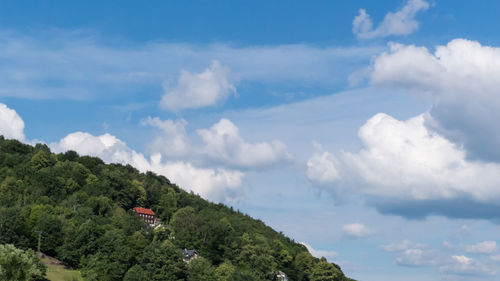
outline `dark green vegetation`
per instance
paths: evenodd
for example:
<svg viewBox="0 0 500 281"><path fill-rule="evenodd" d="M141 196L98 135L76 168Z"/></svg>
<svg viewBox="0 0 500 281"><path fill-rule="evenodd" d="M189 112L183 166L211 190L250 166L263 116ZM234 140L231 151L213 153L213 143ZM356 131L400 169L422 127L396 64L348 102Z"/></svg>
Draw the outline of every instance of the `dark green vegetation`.
<svg viewBox="0 0 500 281"><path fill-rule="evenodd" d="M5 245L0 245L0 280L9 281L21 281L40 280L44 280L43 276L45 275L46 270L39 260L36 256L34 251L30 249L25 250L19 249L10 244Z"/></svg>
<svg viewBox="0 0 500 281"><path fill-rule="evenodd" d="M337 265L312 257L303 246L275 231L261 222L221 204L210 203L196 195L184 191L164 177L149 173L140 173L132 167L114 164L105 164L101 159L85 156L81 157L75 152L52 154L47 146L39 144L34 147L0 137L0 244L13 244L20 249L37 249L38 236L41 232L41 251L63 261L68 265L80 269L85 279L102 281L115 280L137 281L141 280L275 280L278 269L285 272L291 281L348 280ZM135 205L153 209L169 228L155 230L148 227L130 211ZM188 263L183 262L180 252L181 248L196 249L201 257Z"/></svg>

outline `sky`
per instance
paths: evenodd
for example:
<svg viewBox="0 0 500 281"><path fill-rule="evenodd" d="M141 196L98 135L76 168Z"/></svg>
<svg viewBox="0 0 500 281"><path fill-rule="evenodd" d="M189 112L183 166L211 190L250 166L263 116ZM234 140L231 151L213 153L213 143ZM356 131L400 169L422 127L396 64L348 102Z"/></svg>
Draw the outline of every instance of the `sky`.
<svg viewBox="0 0 500 281"><path fill-rule="evenodd" d="M497 124L500 117L500 40L498 36L500 1L404 0L370 1L241 1L38 1L0 1L0 134L30 144L45 143L55 152L74 150L80 154L97 156L109 163L129 164L142 171L153 171L211 201L225 203L259 219L308 247L312 254L339 264L347 276L367 281L458 280L500 280L500 254L497 243L500 232L500 129Z"/></svg>

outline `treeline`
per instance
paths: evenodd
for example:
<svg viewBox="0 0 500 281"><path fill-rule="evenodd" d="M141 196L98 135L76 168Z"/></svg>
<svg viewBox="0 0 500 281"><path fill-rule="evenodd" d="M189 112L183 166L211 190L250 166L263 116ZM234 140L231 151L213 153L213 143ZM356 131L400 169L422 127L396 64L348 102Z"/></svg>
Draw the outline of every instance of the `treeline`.
<svg viewBox="0 0 500 281"><path fill-rule="evenodd" d="M337 265L312 257L305 247L277 232L260 221L220 204L210 203L196 195L184 191L164 177L150 172L140 173L130 165L106 164L96 157L80 156L72 150L59 155L52 153L46 145L40 144L33 146L0 137L0 244L11 244L24 249L36 249L41 237L41 252L60 259L70 266L81 270L86 280L106 281L123 280L131 281L156 280L276 280L277 271L285 272L290 280L331 281L348 280ZM150 208L170 227L154 229L148 227L130 211L135 206ZM183 262L180 250L185 248L197 250L201 257L188 263Z"/></svg>

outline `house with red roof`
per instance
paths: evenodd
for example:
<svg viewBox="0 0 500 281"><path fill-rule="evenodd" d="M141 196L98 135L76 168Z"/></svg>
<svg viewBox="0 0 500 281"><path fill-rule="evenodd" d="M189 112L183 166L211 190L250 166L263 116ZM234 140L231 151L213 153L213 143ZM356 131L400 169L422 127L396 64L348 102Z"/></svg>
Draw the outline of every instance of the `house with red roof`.
<svg viewBox="0 0 500 281"><path fill-rule="evenodd" d="M158 223L159 222L159 218L155 218L155 214L153 210L145 208L138 207L134 207L133 209L134 213L147 223L151 225L154 225Z"/></svg>

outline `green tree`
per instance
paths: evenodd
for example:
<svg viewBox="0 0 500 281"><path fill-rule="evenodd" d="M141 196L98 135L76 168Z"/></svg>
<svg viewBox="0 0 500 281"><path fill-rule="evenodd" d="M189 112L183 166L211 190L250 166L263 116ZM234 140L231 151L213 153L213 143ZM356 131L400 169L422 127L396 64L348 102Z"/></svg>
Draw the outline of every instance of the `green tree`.
<svg viewBox="0 0 500 281"><path fill-rule="evenodd" d="M241 266L251 268L254 273L262 280L268 280L273 278L276 271L276 263L272 254L272 251L269 246L265 244L264 239L266 238L259 236L254 240L246 233L244 233L241 238L242 242L241 252L238 258L239 263Z"/></svg>
<svg viewBox="0 0 500 281"><path fill-rule="evenodd" d="M29 246L29 241L31 236L27 231L26 225L24 223L25 218L23 217L21 208L4 208L0 207L0 244L13 244L25 247Z"/></svg>
<svg viewBox="0 0 500 281"><path fill-rule="evenodd" d="M315 265L311 272L310 280L313 281L341 281L343 277L343 273L338 270L333 264L327 262L327 260L323 257L322 257L319 262Z"/></svg>
<svg viewBox="0 0 500 281"><path fill-rule="evenodd" d="M148 280L155 281L171 280L174 281L186 279L186 266L182 258L181 252L168 240L161 242L152 242L149 246L145 248L141 261L141 265L148 274Z"/></svg>
<svg viewBox="0 0 500 281"><path fill-rule="evenodd" d="M171 222L171 227L173 228L175 237L175 243L181 248L192 248L199 249L199 247L201 242L198 236L199 226L199 222L194 208L190 206L179 209L173 216Z"/></svg>
<svg viewBox="0 0 500 281"><path fill-rule="evenodd" d="M148 280L148 275L140 265L135 265L129 269L126 274L123 280L124 281L143 281Z"/></svg>
<svg viewBox="0 0 500 281"><path fill-rule="evenodd" d="M42 278L45 274L46 269L40 262L33 250L27 250L25 251L17 248L10 244L0 245L0 280L7 281L30 281L34 279Z"/></svg>
<svg viewBox="0 0 500 281"><path fill-rule="evenodd" d="M300 281L308 281L312 271L314 264L314 258L307 252L302 252L298 254L297 254L294 262L294 266L297 272L297 280Z"/></svg>
<svg viewBox="0 0 500 281"><path fill-rule="evenodd" d="M222 263L215 269L215 273L216 279L218 281L230 281L233 274L235 270L235 268L229 260Z"/></svg>
<svg viewBox="0 0 500 281"><path fill-rule="evenodd" d="M190 281L215 281L217 280L215 274L215 269L210 262L210 261L202 257L193 260L189 263L188 268L188 276L187 280Z"/></svg>
<svg viewBox="0 0 500 281"><path fill-rule="evenodd" d="M160 199L159 205L159 209L160 217L163 221L168 222L169 222L172 217L172 216L177 209L177 194L173 188L169 187L167 193L162 195Z"/></svg>

